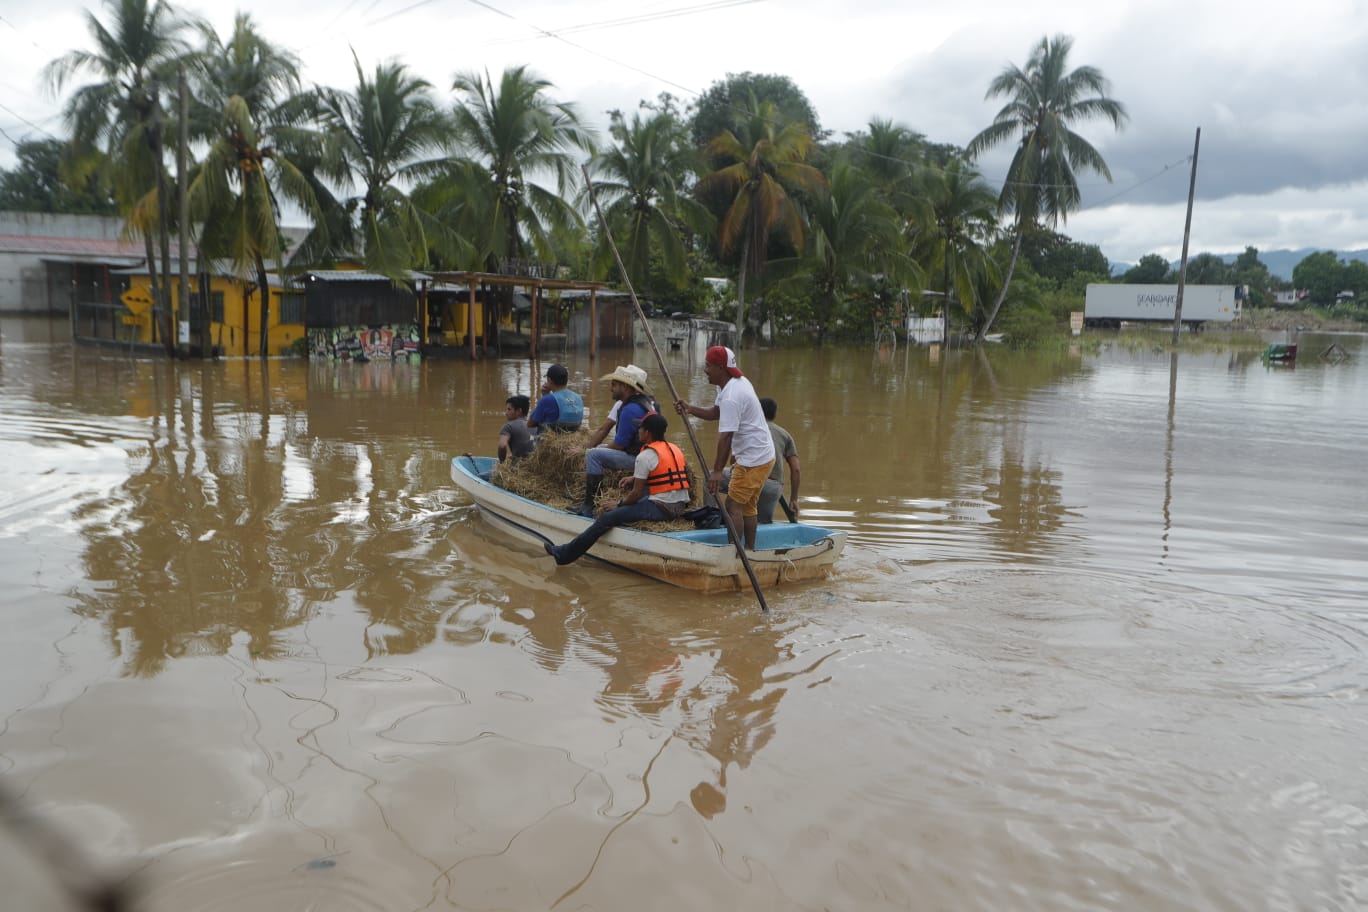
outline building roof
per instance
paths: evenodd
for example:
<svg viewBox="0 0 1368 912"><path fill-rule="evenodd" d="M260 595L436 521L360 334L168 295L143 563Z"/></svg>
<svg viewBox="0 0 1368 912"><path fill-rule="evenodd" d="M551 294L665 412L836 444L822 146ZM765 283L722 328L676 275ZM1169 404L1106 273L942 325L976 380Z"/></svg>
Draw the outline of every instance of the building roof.
<svg viewBox="0 0 1368 912"><path fill-rule="evenodd" d="M33 254L45 259L62 260L73 258L81 258L93 260L134 260L141 261L144 257L142 242L111 239L91 239L10 234L0 234L0 253L22 253Z"/></svg>
<svg viewBox="0 0 1368 912"><path fill-rule="evenodd" d="M391 278L385 275L359 270L315 269L305 270L301 275L313 277L325 281L352 282L392 282ZM405 273L405 277L411 281L431 280L430 275L410 270Z"/></svg>

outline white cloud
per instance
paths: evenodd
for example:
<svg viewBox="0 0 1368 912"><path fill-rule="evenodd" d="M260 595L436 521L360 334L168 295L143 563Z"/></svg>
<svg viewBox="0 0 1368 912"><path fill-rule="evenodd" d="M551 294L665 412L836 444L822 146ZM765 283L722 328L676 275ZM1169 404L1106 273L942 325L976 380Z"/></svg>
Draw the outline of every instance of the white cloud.
<svg viewBox="0 0 1368 912"><path fill-rule="evenodd" d="M1097 65L1130 111L1130 124L1118 135L1100 123L1082 129L1113 167L1114 183L1083 176L1086 210L1072 216L1064 230L1122 261L1153 251L1178 250L1193 131L1203 127L1193 250L1364 245L1368 155L1368 11L1363 0L1308 0L1293 7L1231 0L1153 0L1109 3L1058 0L1042 7L1006 0L962 0L934 7L897 0L868 0L843 6L809 0L736 3L636 24L605 28L602 23L709 4L646 0L633 5L604 1L489 0L487 5L459 0L299 0L289 3L243 0L231 7L187 0L178 7L201 11L225 34L238 7L251 13L266 37L301 54L307 80L342 87L354 84L353 49L367 71L382 59L400 57L447 97L453 72L527 63L599 127L608 108L630 108L664 90L687 99L731 71L777 72L790 76L810 97L824 126L839 133L859 129L874 115L900 121L939 142L965 143L991 120L1001 101L983 98L989 81L1009 63L1022 63L1039 37L1063 33L1076 38L1071 63ZM83 0L48 0L0 9L0 168L13 165L13 140L63 132L56 102L41 96L36 78L47 61L86 42ZM597 24L559 40L537 36L536 27L552 30ZM990 180L1001 180L1005 153L981 163ZM108 18L104 5L90 3L97 17Z"/></svg>

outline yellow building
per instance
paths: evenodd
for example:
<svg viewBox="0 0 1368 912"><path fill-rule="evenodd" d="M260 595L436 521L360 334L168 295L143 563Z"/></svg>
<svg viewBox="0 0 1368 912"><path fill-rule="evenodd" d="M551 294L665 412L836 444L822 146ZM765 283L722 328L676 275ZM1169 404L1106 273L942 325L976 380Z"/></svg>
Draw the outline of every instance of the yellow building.
<svg viewBox="0 0 1368 912"><path fill-rule="evenodd" d="M181 306L179 281L173 273L170 289L171 312L169 321L155 312L150 289L150 280L145 270L131 269L121 271L127 286L119 297L124 309L119 315L128 335L122 340L137 345L163 345L166 332L173 333L179 344L196 349L208 348L226 356L254 356L260 354L261 324L260 301L255 282L224 274L203 274L189 278L190 296L185 306ZM305 298L302 291L281 286L276 275L268 273L269 291L266 355L286 354L305 338ZM207 317L207 335L200 330Z"/></svg>

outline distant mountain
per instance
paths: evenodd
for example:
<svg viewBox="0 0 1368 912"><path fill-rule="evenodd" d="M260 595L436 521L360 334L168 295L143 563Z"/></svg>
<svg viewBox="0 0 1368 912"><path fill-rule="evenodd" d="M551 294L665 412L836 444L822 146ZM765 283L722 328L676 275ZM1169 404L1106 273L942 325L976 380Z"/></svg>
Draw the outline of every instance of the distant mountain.
<svg viewBox="0 0 1368 912"><path fill-rule="evenodd" d="M1259 250L1259 258L1267 267L1272 275L1285 281L1291 281L1294 268L1309 254L1319 252L1322 248L1301 248L1294 250L1285 249L1275 250ZM1368 264L1368 248L1357 250L1335 250L1336 257L1343 260L1360 260ZM1119 276L1132 267L1135 263L1113 262L1111 266L1113 276ZM1227 263L1233 263L1239 254L1220 254ZM1179 261L1173 260L1170 265L1176 269ZM1193 251L1189 256L1195 256L1203 251Z"/></svg>

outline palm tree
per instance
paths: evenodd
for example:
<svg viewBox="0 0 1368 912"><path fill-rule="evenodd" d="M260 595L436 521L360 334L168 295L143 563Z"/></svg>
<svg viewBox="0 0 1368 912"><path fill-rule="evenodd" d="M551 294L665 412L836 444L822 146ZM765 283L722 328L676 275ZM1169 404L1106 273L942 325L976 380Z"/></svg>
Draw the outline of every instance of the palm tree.
<svg viewBox="0 0 1368 912"><path fill-rule="evenodd" d="M925 138L922 134L888 120L876 118L869 122L867 131L856 135L852 146L861 169L882 185L887 200L906 218L919 209L918 166L925 161Z"/></svg>
<svg viewBox="0 0 1368 912"><path fill-rule="evenodd" d="M190 51L183 33L198 21L184 17L159 0L149 5L147 0L105 0L113 22L108 27L89 10L84 15L95 50L72 50L49 63L43 72L50 88L57 94L76 73L91 72L97 80L74 91L64 108L77 175L81 172L80 163L94 161L88 151L101 147L118 171L113 182L129 230L142 232L146 249L151 290L162 315L162 335L169 354L174 351L166 289L169 266L169 224L161 98L162 86L172 82L177 62ZM154 228L160 232L163 279L159 284L152 241Z"/></svg>
<svg viewBox="0 0 1368 912"><path fill-rule="evenodd" d="M966 150L971 159L990 149L1016 137L1018 143L999 198L1000 210L1013 212L1014 238L1010 262L995 302L979 330L975 342L980 342L993 322L1006 295L1020 250L1023 233L1041 223L1053 229L1082 203L1075 170L1089 169L1111 181L1111 173L1099 152L1070 127L1078 122L1102 117L1119 130L1127 118L1123 104L1107 96L1109 84L1099 69L1087 65L1069 71L1068 58L1074 39L1060 34L1052 39L1043 37L1032 51L1024 69L1010 64L991 82L985 98L1003 96L1009 99L990 125L971 140Z"/></svg>
<svg viewBox="0 0 1368 912"><path fill-rule="evenodd" d="M199 137L211 137L216 134L229 99L235 95L244 102L254 121L262 125L284 125L298 122L307 112L303 108L300 94L299 61L297 55L273 44L260 35L250 15L239 12L235 17L233 30L226 42L209 26L202 27L204 46L194 59L196 115L205 119L197 124Z"/></svg>
<svg viewBox="0 0 1368 912"><path fill-rule="evenodd" d="M455 241L434 219L411 200L401 185L414 183L441 171L441 161L425 157L443 151L451 136L450 124L429 95L431 83L411 75L402 63L379 63L369 79L354 57L358 85L352 93L324 88L318 95L321 116L333 155L323 156L317 162L329 178L359 189L362 193L343 202L359 221L345 227L358 232L365 267L398 280L409 270L428 261L430 247L442 248ZM351 253L340 249L356 238L332 238L331 251Z"/></svg>
<svg viewBox="0 0 1368 912"><path fill-rule="evenodd" d="M270 257L283 273L283 244L278 227L280 196L295 202L320 223L318 204L306 175L293 163L282 142L300 143L302 129L294 125L307 114L306 99L299 94L298 58L260 37L248 15L237 15L232 35L225 44L212 29L205 29L205 47L196 60L197 92L196 133L211 144L207 156L197 171L189 192L196 222L203 226L199 246L202 258L227 256L238 275L254 274L259 296L259 355L267 356L270 293L264 263ZM212 124L204 122L210 113L217 113Z"/></svg>
<svg viewBox="0 0 1368 912"><path fill-rule="evenodd" d="M497 88L487 73L464 72L454 77L453 88L461 97L453 112L457 141L475 168L465 168L460 176L485 183L487 189L468 188L470 200L482 200L484 211L478 214L484 228L475 240L492 270L500 257L518 259L530 252L549 257L556 255L556 233L580 226L580 216L566 200L578 181L578 152L593 153L593 136L584 128L574 104L554 101L547 95L553 84L530 73L524 65L505 69ZM536 182L535 178L555 177L555 192Z"/></svg>
<svg viewBox="0 0 1368 912"><path fill-rule="evenodd" d="M715 229L713 219L708 210L688 195L685 185L694 168L696 155L689 144L687 129L667 112L656 112L644 121L638 111L628 125L621 112L614 111L610 131L615 143L593 159L593 169L600 179L594 181L594 191L603 202L604 216L617 242L629 278L636 288L646 287L653 259L659 261L665 280L675 288L682 288L687 282L688 272L686 232L705 235ZM606 243L599 243L597 262L599 274L611 268L611 255Z"/></svg>
<svg viewBox="0 0 1368 912"><path fill-rule="evenodd" d="M949 310L952 299L958 301L967 314L973 311L984 280L996 280L997 270L988 249L997 231L997 196L977 172L962 159L952 159L944 169L927 168L923 170L920 185L927 210L926 226L913 236L913 255L926 266L928 273L940 277L944 338L949 339Z"/></svg>
<svg viewBox="0 0 1368 912"><path fill-rule="evenodd" d="M283 242L278 229L280 195L294 201L317 218L317 204L306 176L280 151L266 142L266 135L259 131L246 102L239 96L231 96L224 109L221 131L198 169L189 191L193 218L204 226L200 243L201 255L220 254L230 258L239 276L253 270L259 295L260 325L259 356L266 357L270 292L265 263L267 257L274 259L282 273Z"/></svg>
<svg viewBox="0 0 1368 912"><path fill-rule="evenodd" d="M740 248L736 332L740 342L745 328L745 287L747 274L760 275L766 263L770 237L775 234L798 251L804 250L805 232L801 211L791 192L799 190L814 193L827 185L820 171L805 161L814 143L802 123L777 124L774 105L768 102L760 103L743 132L751 138L745 144L730 130L715 136L707 146L707 155L722 166L702 178L697 191L704 196L715 193L724 195L728 205L719 225L719 243L724 255Z"/></svg>
<svg viewBox="0 0 1368 912"><path fill-rule="evenodd" d="M812 285L817 297L817 346L821 346L832 324L842 313L853 289L871 286L878 276L884 276L900 287L920 284L922 278L918 266L903 251L901 218L886 199L883 185L843 156L834 162L828 192L819 193L809 208L808 255L802 259L799 274Z"/></svg>

